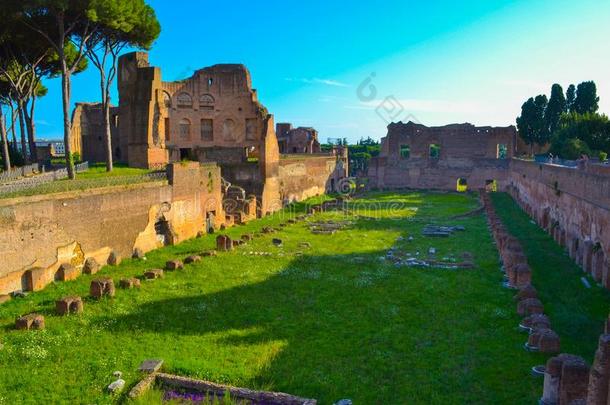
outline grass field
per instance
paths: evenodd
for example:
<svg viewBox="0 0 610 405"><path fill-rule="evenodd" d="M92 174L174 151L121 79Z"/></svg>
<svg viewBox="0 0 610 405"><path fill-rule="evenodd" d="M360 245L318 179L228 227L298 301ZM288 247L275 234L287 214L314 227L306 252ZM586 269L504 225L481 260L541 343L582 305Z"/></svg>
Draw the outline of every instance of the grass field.
<svg viewBox="0 0 610 405"><path fill-rule="evenodd" d="M106 267L96 276L83 276L75 281L51 285L45 290L0 306L0 403L110 403L123 400L103 393L115 370L122 371L129 386L137 383L137 367L144 358L164 358L166 371L233 385L280 391L318 399L324 405L348 397L356 404L534 404L542 391L542 381L530 377L530 366L543 363L546 357L523 350L526 336L518 332L513 292L502 288L497 254L482 215L455 220L450 217L477 208L474 195L422 193L373 193L352 202L352 213L327 212L309 219L348 220L349 226L333 235L313 235L305 222L289 225L276 234L264 235L230 253L221 253L153 282L144 282L140 290L118 290L115 298L97 302L87 299L82 316L60 317L54 315L54 300L68 294L87 296L91 278L106 275L118 278L142 274L147 269L162 266L167 260L214 248L215 234L148 253L146 261L127 259L119 267ZM601 313L607 312L608 296L597 289L591 302L579 291L580 301L566 298L561 307L553 307L553 290L540 293L561 336L574 325L596 329L588 333L568 335L567 349L592 356L601 324ZM437 248L436 257L453 259L468 251L474 255L475 268L466 270L396 266L383 258L392 246L399 252L426 257L429 247ZM46 316L47 330L23 332L13 330L14 317L36 310ZM225 231L234 237L283 222L291 215L287 211ZM516 219L509 226L535 234L527 219L503 196L498 196L498 211ZM420 233L427 223L462 225L467 229L448 238L427 238ZM561 279L552 278L568 296L570 288L578 289L578 274L569 267ZM272 246L271 238L282 238L283 247ZM558 266L571 266L560 254ZM536 246L532 252L542 256L547 252ZM310 242L311 248L299 248L299 242ZM271 256L254 255L249 252L271 252ZM556 313L565 314L565 319L555 321ZM537 284L542 279L533 264Z"/></svg>

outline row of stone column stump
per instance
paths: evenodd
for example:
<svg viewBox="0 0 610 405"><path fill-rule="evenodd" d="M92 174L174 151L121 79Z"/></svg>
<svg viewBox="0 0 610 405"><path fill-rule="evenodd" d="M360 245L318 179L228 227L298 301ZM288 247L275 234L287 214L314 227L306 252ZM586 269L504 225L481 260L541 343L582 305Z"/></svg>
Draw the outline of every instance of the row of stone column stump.
<svg viewBox="0 0 610 405"><path fill-rule="evenodd" d="M503 270L505 274L504 286L518 290L514 298L517 303L517 313L523 318L519 325L519 329L530 332L525 346L527 350L553 354L560 353L560 337L551 327L550 319L544 312L543 303L539 300L537 292L531 283L532 272L527 262L527 258L518 239L508 233L495 211L488 193L481 192L481 199L493 238L498 249ZM544 373L543 395L539 402L543 405L575 405L579 404L596 405L610 405L610 319L606 324L604 334L600 336L598 347L592 368L582 357L569 354L559 354L549 359L544 367L533 367L536 373Z"/></svg>

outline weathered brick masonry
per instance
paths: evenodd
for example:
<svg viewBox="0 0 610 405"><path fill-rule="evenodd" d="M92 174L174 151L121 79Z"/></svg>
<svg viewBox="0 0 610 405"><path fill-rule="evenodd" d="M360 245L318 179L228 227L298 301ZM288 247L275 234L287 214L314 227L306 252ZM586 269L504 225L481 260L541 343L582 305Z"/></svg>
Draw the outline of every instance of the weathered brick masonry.
<svg viewBox="0 0 610 405"><path fill-rule="evenodd" d="M86 259L93 258L100 264L107 264L112 253L119 257L130 257L136 248L146 252L167 244L174 244L196 236L200 232L205 232L211 227L219 227L224 221L225 217L222 206L220 170L215 164L201 165L197 163L168 165L169 183L161 182L41 196L4 200L0 201L0 249L3 265L0 269L0 295L17 290L38 290L57 278L61 264L69 263L80 272Z"/></svg>
<svg viewBox="0 0 610 405"><path fill-rule="evenodd" d="M592 165L586 168L571 168L513 159L510 165L508 190L525 211L544 229L552 235L556 241L566 248L572 258L606 288L610 288L609 260L610 256L610 178L607 167Z"/></svg>
<svg viewBox="0 0 610 405"><path fill-rule="evenodd" d="M512 158L529 151L529 147L518 141L515 127L494 128L490 127L478 127L468 124L457 124L440 127L428 127L410 122L405 125L401 122L388 125L388 134L382 141L380 157L371 160L368 173L371 187L456 190L458 179L464 179L470 189L482 189L495 179L499 190L509 191L520 205L569 252L570 256L606 288L610 288L609 262L610 258L610 166L590 164L585 167L574 168L536 163Z"/></svg>

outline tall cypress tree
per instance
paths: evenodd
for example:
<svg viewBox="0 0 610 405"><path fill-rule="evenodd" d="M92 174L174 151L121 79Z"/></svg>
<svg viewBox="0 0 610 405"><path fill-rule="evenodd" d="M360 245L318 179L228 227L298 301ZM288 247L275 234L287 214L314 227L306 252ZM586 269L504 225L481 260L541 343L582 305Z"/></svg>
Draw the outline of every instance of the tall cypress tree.
<svg viewBox="0 0 610 405"><path fill-rule="evenodd" d="M551 95L544 113L545 126L548 131L549 135L553 134L559 126L560 118L563 113L567 112L566 101L562 87L558 84L553 84L551 91Z"/></svg>
<svg viewBox="0 0 610 405"><path fill-rule="evenodd" d="M597 95L597 91L595 82L591 81L587 81L579 84L576 91L576 98L574 104L576 112L580 114L593 113L597 112L599 108L598 101L599 103L599 98Z"/></svg>
<svg viewBox="0 0 610 405"><path fill-rule="evenodd" d="M566 95L566 103L567 111L571 113L572 112L574 112L574 107L576 96L576 89L575 85L571 84L570 85L567 90Z"/></svg>

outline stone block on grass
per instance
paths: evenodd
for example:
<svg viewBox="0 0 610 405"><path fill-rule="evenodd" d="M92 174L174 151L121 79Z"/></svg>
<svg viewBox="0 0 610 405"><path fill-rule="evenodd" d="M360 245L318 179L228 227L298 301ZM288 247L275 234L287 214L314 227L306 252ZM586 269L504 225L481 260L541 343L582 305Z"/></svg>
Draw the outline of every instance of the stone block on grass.
<svg viewBox="0 0 610 405"><path fill-rule="evenodd" d="M141 283L139 279L134 277L135 278L124 278L119 281L119 284L120 288L125 289L141 288Z"/></svg>
<svg viewBox="0 0 610 405"><path fill-rule="evenodd" d="M170 260L166 262L165 269L169 271L172 271L185 268L184 267L183 261L175 259L177 260Z"/></svg>
<svg viewBox="0 0 610 405"><path fill-rule="evenodd" d="M99 263L97 262L95 258L91 257L90 257L86 259L82 270L84 274L95 274L99 271L100 267Z"/></svg>
<svg viewBox="0 0 610 405"><path fill-rule="evenodd" d="M534 314L540 314L544 313L544 308L542 303L536 298L528 298L518 302L517 309L517 313L521 316L528 316Z"/></svg>
<svg viewBox="0 0 610 405"><path fill-rule="evenodd" d="M218 235L216 239L217 250L222 251L230 251L233 249L233 245L232 241L230 237L226 235Z"/></svg>
<svg viewBox="0 0 610 405"><path fill-rule="evenodd" d="M40 330L45 329L45 319L43 315L33 313L26 315L22 316L16 319L15 328L19 330Z"/></svg>
<svg viewBox="0 0 610 405"><path fill-rule="evenodd" d="M56 312L60 315L79 314L83 312L83 302L80 296L68 296L56 301Z"/></svg>
<svg viewBox="0 0 610 405"><path fill-rule="evenodd" d="M187 264L191 264L202 261L201 260L201 256L197 255L190 255L184 259L184 263Z"/></svg>
<svg viewBox="0 0 610 405"><path fill-rule="evenodd" d="M115 293L115 288L113 280L110 278L101 278L103 279L92 280L90 287L90 294L93 298L97 299L101 299L103 297L114 297Z"/></svg>
<svg viewBox="0 0 610 405"><path fill-rule="evenodd" d="M150 269L144 273L144 277L147 279L152 280L162 278L164 277L164 271L161 269Z"/></svg>
<svg viewBox="0 0 610 405"><path fill-rule="evenodd" d="M67 281L74 280L80 276L80 270L74 266L68 263L63 263L59 268L56 274L56 281Z"/></svg>

